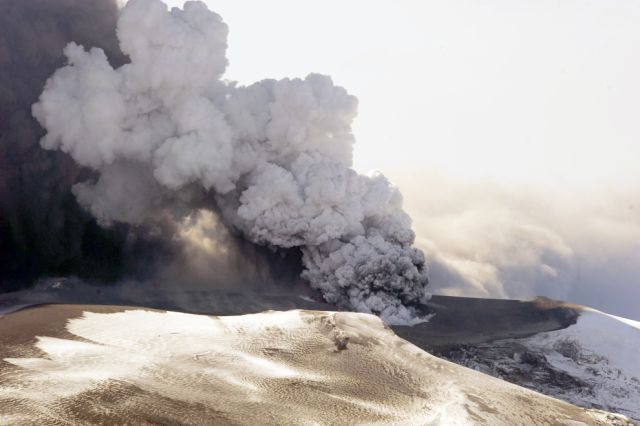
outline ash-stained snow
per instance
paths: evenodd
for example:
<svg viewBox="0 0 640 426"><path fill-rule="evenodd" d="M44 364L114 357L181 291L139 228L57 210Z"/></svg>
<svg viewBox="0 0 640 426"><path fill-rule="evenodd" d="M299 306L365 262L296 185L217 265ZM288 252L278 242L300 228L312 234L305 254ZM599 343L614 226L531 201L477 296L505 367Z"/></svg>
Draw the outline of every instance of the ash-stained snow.
<svg viewBox="0 0 640 426"><path fill-rule="evenodd" d="M4 361L0 363L0 420L14 425L85 424L280 424L507 425L577 425L631 424L624 418L607 413L579 408L436 358L396 336L378 317L366 314L314 311L268 312L242 316L220 317L136 309L58 305L38 307L10 314L0 322L0 335L4 339L0 354ZM23 339L28 331L36 333L37 339ZM20 341L11 342L12 334Z"/></svg>

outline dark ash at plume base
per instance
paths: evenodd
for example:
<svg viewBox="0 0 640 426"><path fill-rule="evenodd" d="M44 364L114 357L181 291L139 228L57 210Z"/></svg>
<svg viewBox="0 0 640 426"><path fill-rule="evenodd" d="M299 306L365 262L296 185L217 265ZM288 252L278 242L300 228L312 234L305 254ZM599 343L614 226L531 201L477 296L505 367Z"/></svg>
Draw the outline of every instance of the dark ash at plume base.
<svg viewBox="0 0 640 426"><path fill-rule="evenodd" d="M68 156L60 152L43 150L39 144L43 131L31 114L31 105L37 100L46 80L55 69L64 64L62 50L67 43L72 40L101 47L114 65L121 65L125 60L119 49L115 33L118 10L114 1L104 0L0 0L0 292L23 287L40 276L74 274L93 279L110 280L117 279L125 263L123 247L127 237L126 226L107 229L99 227L94 219L80 207L70 192L71 185L90 177L92 173L80 167Z"/></svg>

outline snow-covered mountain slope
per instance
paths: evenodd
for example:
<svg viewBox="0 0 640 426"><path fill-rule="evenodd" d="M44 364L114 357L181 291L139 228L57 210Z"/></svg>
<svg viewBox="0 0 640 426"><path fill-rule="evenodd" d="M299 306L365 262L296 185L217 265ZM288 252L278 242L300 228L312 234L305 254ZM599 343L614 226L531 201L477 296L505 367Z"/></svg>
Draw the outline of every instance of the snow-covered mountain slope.
<svg viewBox="0 0 640 426"><path fill-rule="evenodd" d="M630 424L624 417L576 407L437 358L397 336L375 316L354 313L311 311L268 312L241 316L219 317L123 307L54 305L29 308L0 317L0 423L14 425L83 424L317 424L564 425Z"/></svg>
<svg viewBox="0 0 640 426"><path fill-rule="evenodd" d="M622 413L640 423L640 322L613 316L587 308L581 311L576 323L560 330L539 333L525 339L505 339L474 345L461 345L438 353L453 361L584 407L592 407Z"/></svg>

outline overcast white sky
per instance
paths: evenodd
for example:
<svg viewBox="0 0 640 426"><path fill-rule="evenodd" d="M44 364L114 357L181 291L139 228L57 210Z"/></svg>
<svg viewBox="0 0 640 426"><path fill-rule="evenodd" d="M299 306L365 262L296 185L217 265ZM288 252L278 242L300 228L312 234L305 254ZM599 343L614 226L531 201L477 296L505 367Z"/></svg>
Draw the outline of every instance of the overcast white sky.
<svg viewBox="0 0 640 426"><path fill-rule="evenodd" d="M209 7L221 14L230 27L227 77L247 84L267 77L304 76L312 71L328 74L360 99L360 113L355 125L357 140L355 163L359 169L378 168L395 175L397 168L436 168L467 176L482 175L510 179L581 182L606 179L627 183L631 177L640 178L640 143L640 3L632 1L513 1L311 1L289 0L260 1L208 0Z"/></svg>
<svg viewBox="0 0 640 426"><path fill-rule="evenodd" d="M354 161L360 172L377 167L401 186L422 247L432 259L432 286L443 293L488 296L525 297L537 294L569 299L640 319L636 304L640 297L640 27L640 1L537 0L447 1L281 0L263 1L207 0L210 8L220 14L230 27L227 78L248 84L265 78L302 77L312 72L327 74L361 100L354 129L357 140Z"/></svg>

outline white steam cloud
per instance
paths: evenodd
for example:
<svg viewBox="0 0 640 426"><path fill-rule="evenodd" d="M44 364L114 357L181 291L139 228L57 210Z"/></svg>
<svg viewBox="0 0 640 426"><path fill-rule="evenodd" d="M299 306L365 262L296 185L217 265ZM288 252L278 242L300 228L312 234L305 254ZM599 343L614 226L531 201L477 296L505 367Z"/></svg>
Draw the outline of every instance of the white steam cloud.
<svg viewBox="0 0 640 426"><path fill-rule="evenodd" d="M187 2L182 9L169 10L160 0L131 0L122 11L116 28L121 49L131 62L114 70L101 48L88 50L72 42L64 49L69 63L50 78L32 113L48 132L40 144L46 149L59 149L71 155L80 164L100 172L99 180L75 185L74 192L79 201L104 225L114 221L138 224L163 211L189 207L194 187L209 191L224 222L257 244L283 249L299 247L303 252L304 278L330 302L361 311L380 314L388 323L413 322L419 314L415 306L428 299L425 260L422 252L412 247L414 239L409 216L403 211L401 193L380 174L365 176L351 170L353 138L350 125L356 114L357 100L342 88L334 85L329 77L314 74L302 79L266 80L244 87L221 79L227 64L226 53L227 25L201 2Z"/></svg>
<svg viewBox="0 0 640 426"><path fill-rule="evenodd" d="M394 179L408 196L406 208L415 217L416 245L424 250L430 261L431 292L457 296L489 297L527 299L540 295L587 305L624 317L639 319L638 301L640 297L640 217L638 210L639 191L632 181L627 188L604 183L599 187L551 187L545 185L503 184L487 179L461 179L446 175L424 173L420 176L396 174ZM427 195L423 188L430 188Z"/></svg>

